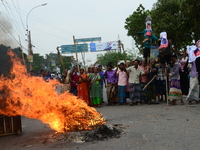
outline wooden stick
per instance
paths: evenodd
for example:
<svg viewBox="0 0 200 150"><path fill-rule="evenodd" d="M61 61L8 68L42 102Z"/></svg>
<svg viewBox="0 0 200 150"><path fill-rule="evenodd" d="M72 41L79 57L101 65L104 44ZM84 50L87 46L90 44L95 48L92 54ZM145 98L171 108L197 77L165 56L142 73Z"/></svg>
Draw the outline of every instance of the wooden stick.
<svg viewBox="0 0 200 150"><path fill-rule="evenodd" d="M145 90L148 86L156 77L156 75L154 75L154 76L145 86L142 90Z"/></svg>
<svg viewBox="0 0 200 150"><path fill-rule="evenodd" d="M74 45L74 49L76 54L76 58L77 64L78 72L80 72L80 69L78 61L78 55L76 47L75 36L73 36Z"/></svg>
<svg viewBox="0 0 200 150"><path fill-rule="evenodd" d="M58 52L58 57L59 57L64 70L65 70L65 66L63 60L62 61L62 56L61 55L58 47L56 48Z"/></svg>
<svg viewBox="0 0 200 150"><path fill-rule="evenodd" d="M168 106L168 79L167 81L168 77L167 75L166 78L166 102ZM167 69L165 67L165 73L167 73Z"/></svg>
<svg viewBox="0 0 200 150"><path fill-rule="evenodd" d="M120 44L121 44L124 56L124 59L126 65L126 54L124 48L124 44L120 42Z"/></svg>

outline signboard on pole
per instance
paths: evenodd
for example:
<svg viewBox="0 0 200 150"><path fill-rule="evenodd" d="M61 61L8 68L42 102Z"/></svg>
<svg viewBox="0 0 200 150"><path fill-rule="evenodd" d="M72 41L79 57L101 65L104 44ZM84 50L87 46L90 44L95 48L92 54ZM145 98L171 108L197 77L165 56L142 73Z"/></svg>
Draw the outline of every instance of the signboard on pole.
<svg viewBox="0 0 200 150"><path fill-rule="evenodd" d="M74 50L74 45L61 45L61 50L62 54L69 53L76 53L77 50L77 52L88 52L88 44L77 44L76 46L76 51Z"/></svg>
<svg viewBox="0 0 200 150"><path fill-rule="evenodd" d="M97 41L101 41L101 37L96 37L92 38L87 38L75 39L75 41L76 43L81 42L90 42Z"/></svg>
<svg viewBox="0 0 200 150"><path fill-rule="evenodd" d="M27 58L28 62L31 62L32 64L33 60L33 55L28 55Z"/></svg>
<svg viewBox="0 0 200 150"><path fill-rule="evenodd" d="M113 42L106 42L94 43L90 43L90 51L92 52L103 51L112 50L116 50L117 48L117 42L115 41L111 41Z"/></svg>
<svg viewBox="0 0 200 150"><path fill-rule="evenodd" d="M159 51L158 46L151 46L150 57L150 59L156 59L159 54Z"/></svg>

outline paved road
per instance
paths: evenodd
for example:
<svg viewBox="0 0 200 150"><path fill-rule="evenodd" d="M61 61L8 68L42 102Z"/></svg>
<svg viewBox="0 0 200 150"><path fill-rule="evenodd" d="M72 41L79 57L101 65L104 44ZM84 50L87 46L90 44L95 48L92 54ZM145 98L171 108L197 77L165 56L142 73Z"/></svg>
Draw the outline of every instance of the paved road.
<svg viewBox="0 0 200 150"><path fill-rule="evenodd" d="M105 116L107 120L107 124L123 124L124 130L124 134L122 134L120 138L114 138L104 141L99 141L83 143L75 143L59 142L45 141L55 133L48 127L37 120L22 117L23 130L23 134L21 137L17 137L16 135L0 137L0 150L4 150L11 149L11 150L20 149L24 150L27 149L35 150L52 149L58 150L60 149L73 150L77 149L82 150L139 150L199 150L200 144L200 105L196 104L192 105L184 105L168 106L163 103L158 105L127 106L106 106L97 109Z"/></svg>

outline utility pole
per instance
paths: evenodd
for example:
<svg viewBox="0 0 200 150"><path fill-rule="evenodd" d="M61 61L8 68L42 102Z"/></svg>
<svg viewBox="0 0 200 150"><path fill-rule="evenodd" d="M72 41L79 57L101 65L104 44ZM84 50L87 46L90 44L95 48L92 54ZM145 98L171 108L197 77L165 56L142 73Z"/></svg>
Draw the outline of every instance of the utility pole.
<svg viewBox="0 0 200 150"><path fill-rule="evenodd" d="M122 41L118 40L118 52L122 53L121 52L121 42Z"/></svg>
<svg viewBox="0 0 200 150"><path fill-rule="evenodd" d="M28 53L29 55L33 55L32 47L31 38L31 33L32 32L28 31Z"/></svg>
<svg viewBox="0 0 200 150"><path fill-rule="evenodd" d="M118 52L122 53L121 52L121 42L119 34L118 35Z"/></svg>
<svg viewBox="0 0 200 150"><path fill-rule="evenodd" d="M78 56L76 47L75 36L73 36L74 45L74 49L76 54L76 58L77 64L78 72L80 72L80 69L78 60Z"/></svg>

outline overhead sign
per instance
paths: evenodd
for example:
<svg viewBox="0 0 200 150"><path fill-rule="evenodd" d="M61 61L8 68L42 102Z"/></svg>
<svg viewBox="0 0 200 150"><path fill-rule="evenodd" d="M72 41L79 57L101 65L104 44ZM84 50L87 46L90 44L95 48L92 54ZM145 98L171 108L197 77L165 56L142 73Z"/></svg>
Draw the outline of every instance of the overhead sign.
<svg viewBox="0 0 200 150"><path fill-rule="evenodd" d="M74 46L75 45L61 45L61 50L62 54L69 53L75 53ZM88 52L88 44L77 44L76 47L76 51L79 52Z"/></svg>
<svg viewBox="0 0 200 150"><path fill-rule="evenodd" d="M117 48L117 42L115 41L111 41L113 42L106 42L94 43L90 43L90 51L93 52L101 51L112 50L116 50Z"/></svg>
<svg viewBox="0 0 200 150"><path fill-rule="evenodd" d="M97 41L101 41L101 37L96 37L92 38L87 38L75 39L75 41L76 43L81 42L90 42Z"/></svg>

